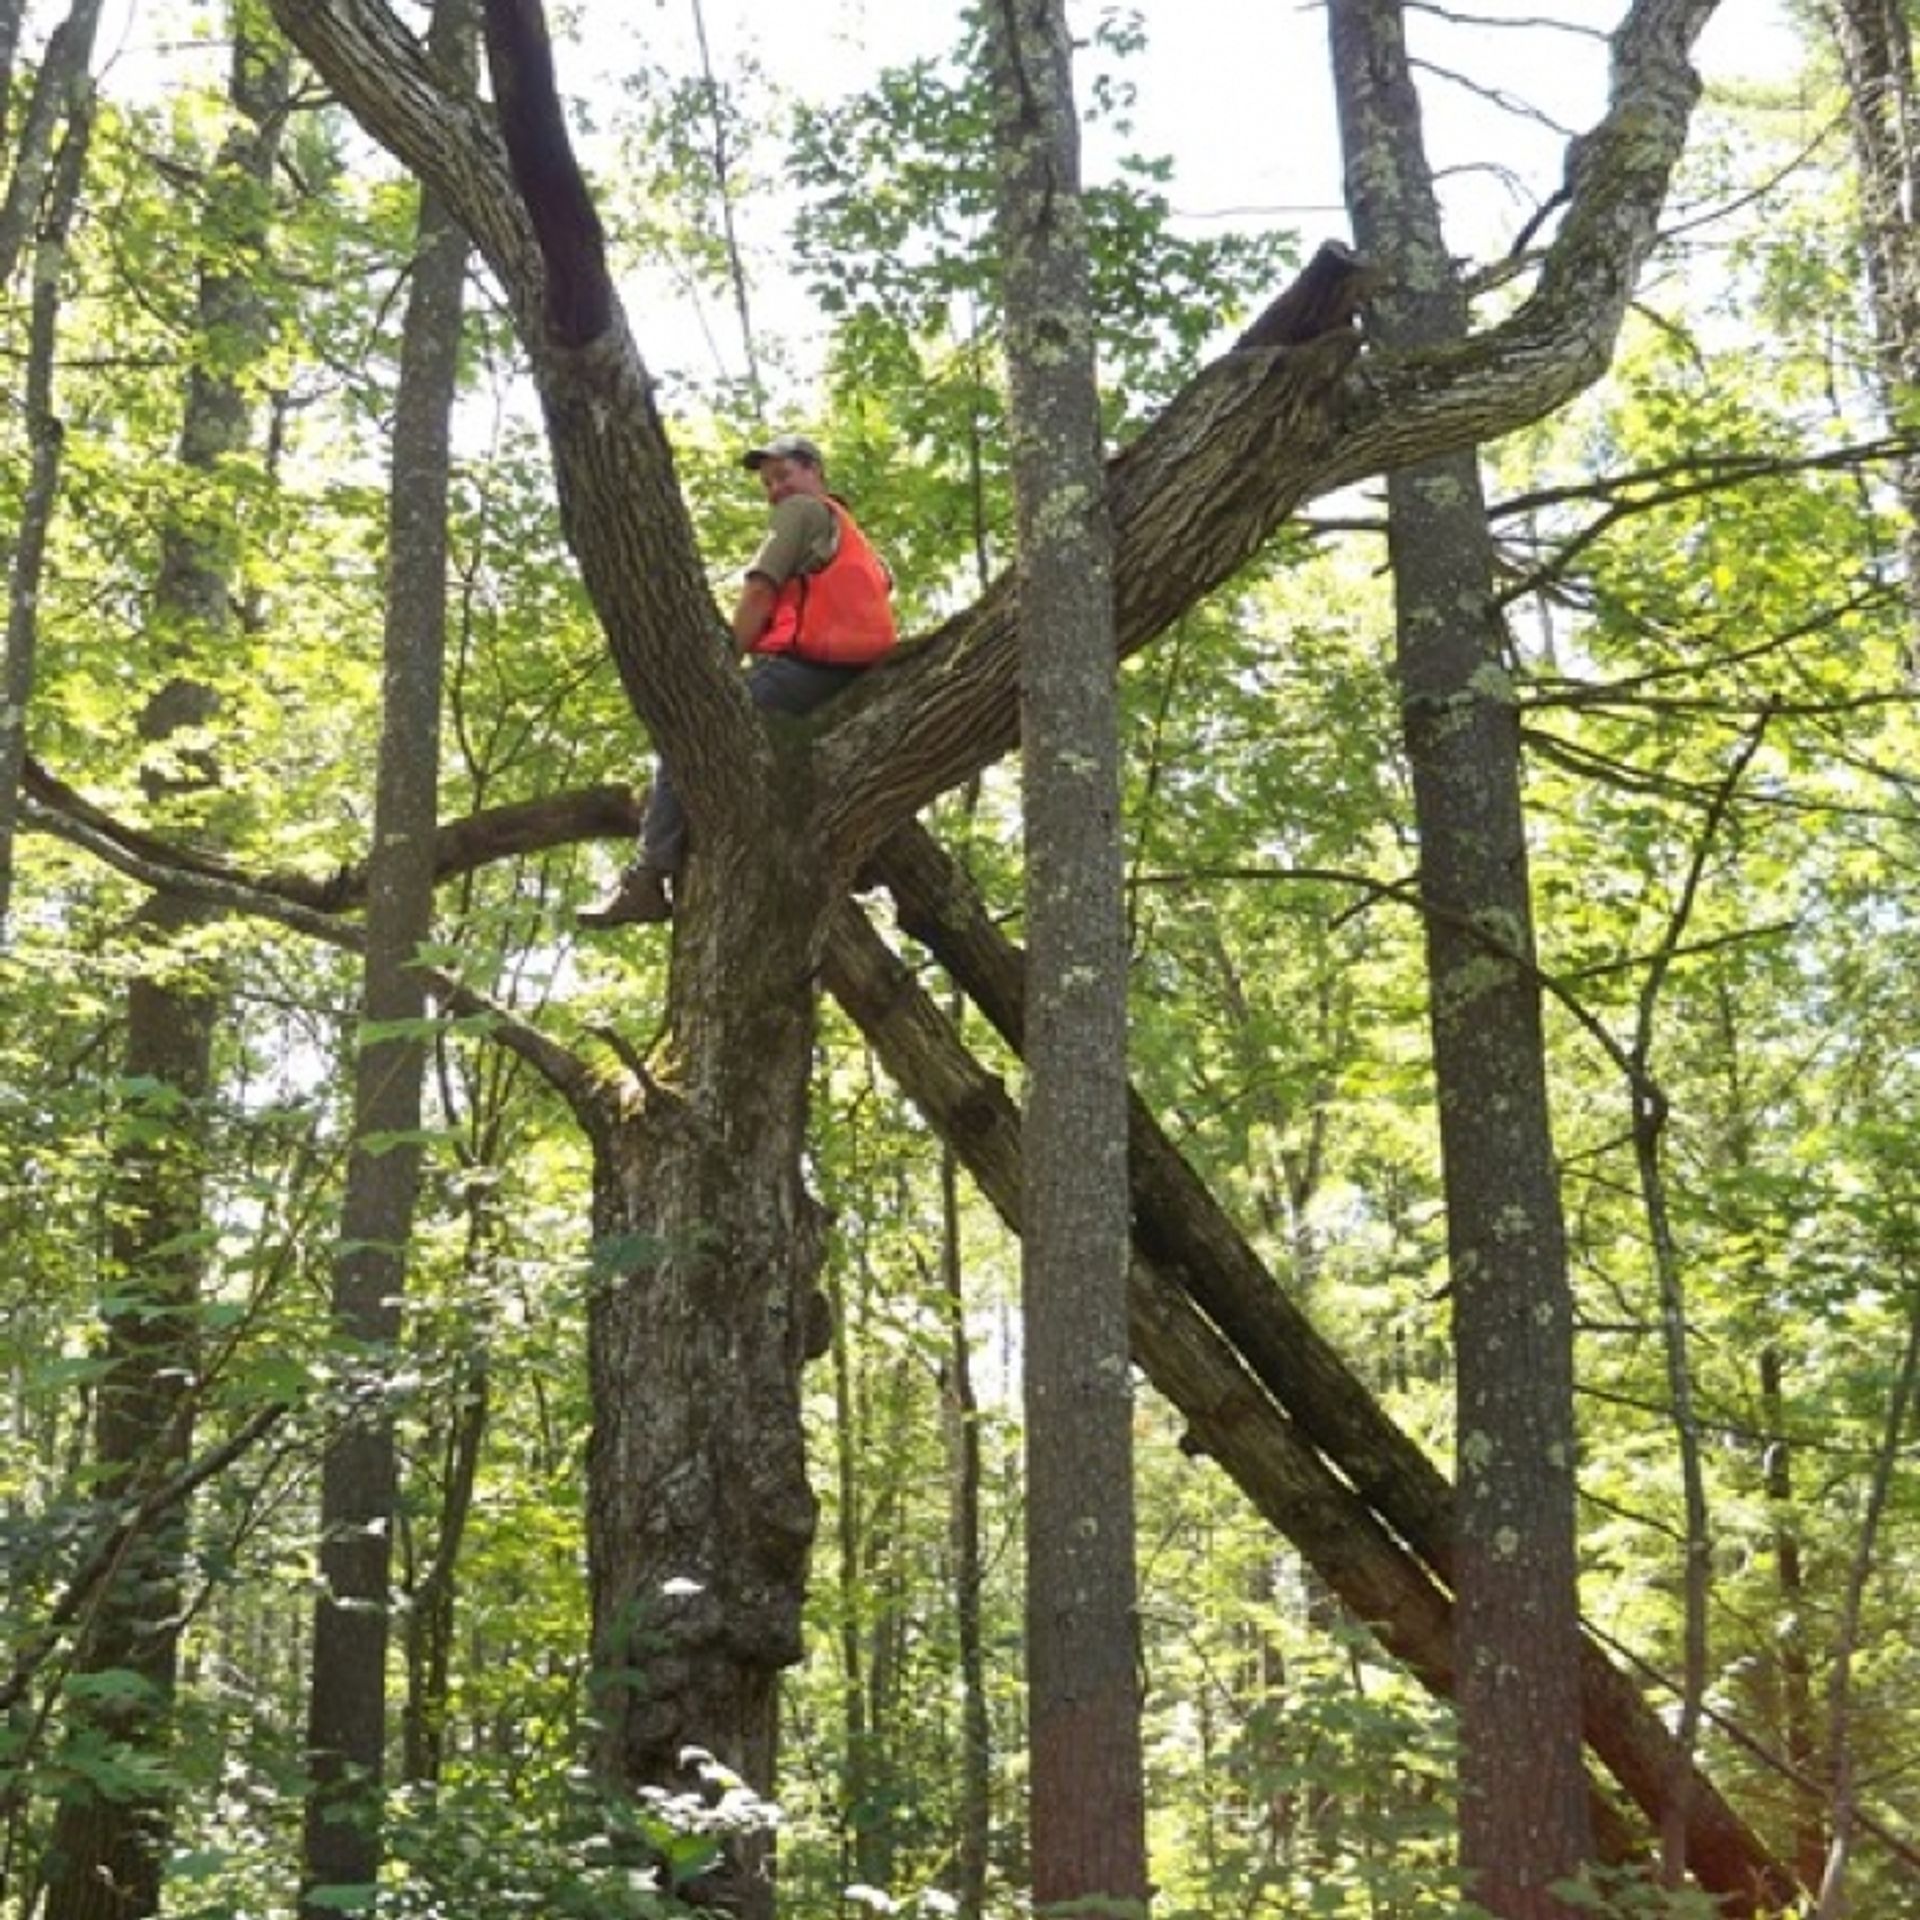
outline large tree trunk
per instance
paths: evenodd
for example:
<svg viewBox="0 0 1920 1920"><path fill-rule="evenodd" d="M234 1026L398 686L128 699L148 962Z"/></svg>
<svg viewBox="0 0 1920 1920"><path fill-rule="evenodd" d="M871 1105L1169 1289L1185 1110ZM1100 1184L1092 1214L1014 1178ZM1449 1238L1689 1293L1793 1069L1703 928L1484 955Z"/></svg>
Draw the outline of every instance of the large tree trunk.
<svg viewBox="0 0 1920 1920"><path fill-rule="evenodd" d="M1136 1594L1131 1375L1127 1348L1127 963L1119 809L1118 702L1111 535L1104 498L1091 285L1067 24L1062 0L1012 0L985 10L983 40L995 107L1001 253L1018 557L1024 842L1031 978L1021 1242L1026 1485L1026 1641L1030 1866L1035 1912L1145 1911L1148 1896Z"/></svg>
<svg viewBox="0 0 1920 1920"><path fill-rule="evenodd" d="M800 1615L817 1506L807 1480L798 1380L818 1323L813 1293L824 1241L820 1211L802 1181L823 881L800 806L770 817L752 859L695 854L678 905L668 1056L637 1099L596 1126L595 1276L590 1309L590 1364L595 1423L590 1456L588 1531L595 1637L595 1701L600 1769L611 1781L688 1788L701 1780L685 1754L703 1750L763 1796L774 1787L779 1674L801 1656ZM738 1847L705 1896L744 1916L771 1912L764 1843Z"/></svg>
<svg viewBox="0 0 1920 1920"><path fill-rule="evenodd" d="M386 1671L397 1470L387 1379L395 1354L419 1181L426 982L413 963L431 929L448 573L447 508L467 247L464 234L430 193L423 198L396 403L388 505L389 561L383 671L383 715L369 872L362 1010L368 1029L354 1060L354 1136L334 1267L332 1313L335 1332L354 1352L355 1395L324 1459L320 1515L322 1591L316 1601L306 1734L311 1779L303 1832L302 1910L313 1919L339 1908L314 1902L315 1888L375 1885L381 1860L380 1821L387 1729ZM433 31L437 52L454 84L474 65L471 0L437 0Z"/></svg>

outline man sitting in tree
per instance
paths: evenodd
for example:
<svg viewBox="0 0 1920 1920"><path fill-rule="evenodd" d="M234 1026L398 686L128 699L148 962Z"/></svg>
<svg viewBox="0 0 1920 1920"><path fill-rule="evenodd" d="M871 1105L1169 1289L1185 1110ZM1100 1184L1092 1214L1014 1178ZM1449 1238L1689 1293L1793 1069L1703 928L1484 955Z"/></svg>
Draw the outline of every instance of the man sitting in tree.
<svg viewBox="0 0 1920 1920"><path fill-rule="evenodd" d="M826 702L896 644L897 632L890 603L891 576L842 501L828 491L823 456L813 440L786 433L746 452L743 465L758 475L771 510L768 533L751 562L730 624L738 647L756 658L748 674L748 692L757 708L799 716ZM685 815L664 764L656 769L636 856L604 899L577 915L580 926L593 929L662 922L672 915L669 883L683 865L687 835Z"/></svg>

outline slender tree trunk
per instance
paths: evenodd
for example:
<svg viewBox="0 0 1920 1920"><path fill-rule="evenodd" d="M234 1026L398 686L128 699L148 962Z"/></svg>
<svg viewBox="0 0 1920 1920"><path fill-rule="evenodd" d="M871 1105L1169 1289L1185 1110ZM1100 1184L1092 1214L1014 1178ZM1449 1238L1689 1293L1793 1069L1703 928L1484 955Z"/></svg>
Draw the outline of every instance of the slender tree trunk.
<svg viewBox="0 0 1920 1920"><path fill-rule="evenodd" d="M862 1617L868 1610L866 1532L860 1489L860 1462L872 1443L866 1408L855 1387L848 1288L838 1288L831 1356L835 1393L834 1460L838 1496L836 1529L843 1762L840 1794L843 1870L846 1881L884 1887L887 1880L876 1877L868 1854L873 1722L869 1701Z"/></svg>
<svg viewBox="0 0 1920 1920"><path fill-rule="evenodd" d="M855 1831L855 1860L861 1882L880 1889L893 1886L898 1864L898 1799L903 1776L894 1736L899 1725L904 1625L907 1613L906 1570L902 1562L902 1483L894 1474L877 1487L866 1532L864 1575L871 1616L863 1641L865 1680L863 1692L870 1717L861 1768L863 1806ZM881 1401L886 1426L876 1436L881 1460L898 1460L904 1443L907 1408L902 1392L903 1370L890 1368Z"/></svg>
<svg viewBox="0 0 1920 1920"><path fill-rule="evenodd" d="M4 142L11 131L11 96L21 27L25 10L25 0L0 0L0 142Z"/></svg>
<svg viewBox="0 0 1920 1920"><path fill-rule="evenodd" d="M1145 1909L1147 1899L1127 1315L1126 941L1119 814L1117 691L1111 533L1105 507L1090 281L1067 26L1062 0L996 0L982 14L996 105L1002 254L1019 561L1023 771L1031 980L1022 1241L1027 1479L1027 1660L1032 1892L1037 1914Z"/></svg>
<svg viewBox="0 0 1920 1920"><path fill-rule="evenodd" d="M301 1910L315 1920L333 1910L316 1890L375 1884L380 1864L380 1804L387 1736L386 1661L397 1467L387 1383L396 1348L419 1178L427 989L414 961L431 928L435 868L440 724L446 638L451 419L456 392L467 242L444 208L427 194L420 213L415 271L404 328L390 480L382 728L368 885L362 1038L354 1062L354 1129L333 1285L333 1328L348 1354L354 1397L326 1452L321 1490L321 1593L316 1603L307 1732L311 1785L305 1811ZM438 0L432 30L436 58L452 83L470 85L476 44L471 0Z"/></svg>
<svg viewBox="0 0 1920 1920"><path fill-rule="evenodd" d="M747 368L748 386L756 410L765 407L765 393L750 306L747 268L737 232L735 163L720 83L715 76L709 43L703 0L691 0L711 142L708 156L712 168L714 192L720 218L729 282Z"/></svg>
<svg viewBox="0 0 1920 1920"><path fill-rule="evenodd" d="M966 1312L965 1268L958 1186L958 1159L951 1146L943 1143L940 1168L942 1234L940 1276L949 1319L949 1348L943 1383L944 1420L949 1468L951 1542L961 1698L960 1805L955 1851L958 1920L984 1920L990 1843L992 1750L983 1629L984 1559L982 1548L982 1450Z"/></svg>
<svg viewBox="0 0 1920 1920"><path fill-rule="evenodd" d="M490 1365L483 1333L459 1361L446 1441L446 1468L437 1535L426 1568L409 1599L406 1623L407 1696L403 1716L403 1777L410 1783L438 1783L445 1759L459 1557L472 1504L490 1411Z"/></svg>
<svg viewBox="0 0 1920 1920"><path fill-rule="evenodd" d="M180 1465L191 1445L199 1297L204 1265L204 1132L219 993L202 963L186 959L180 941L204 916L179 898L160 895L138 917L154 962L129 990L124 1076L135 1095L134 1134L119 1156L122 1193L109 1246L113 1295L96 1443L99 1482L109 1497L130 1498ZM216 697L195 675L196 654L232 628L233 537L221 527L181 520L165 530L153 604L153 628L168 640L176 670L143 711L138 730L153 751L142 781L157 811L217 785L217 769L199 749L175 750L177 735L211 718ZM163 1748L177 1676L187 1509L184 1501L134 1539L93 1614L76 1663L82 1672L130 1671L141 1677L141 1694L97 1702L69 1733L97 1730L153 1755ZM170 1816L163 1794L137 1793L119 1799L76 1793L56 1818L47 1872L49 1920L104 1920L156 1911ZM180 445L181 464L205 476L248 442L251 405L234 365L237 344L257 353L265 343L256 289L220 268L202 273L198 317L201 347L189 374ZM277 143L284 76L277 57L241 31L236 39L230 93L241 122L223 150L210 218L225 238L264 223L260 194ZM216 336L224 342L216 368L205 349Z"/></svg>
<svg viewBox="0 0 1920 1920"><path fill-rule="evenodd" d="M0 674L0 945L4 945L11 903L22 775L27 749L29 716L37 672L39 602L46 548L53 518L63 432L54 404L54 374L68 232L81 183L92 124L91 102L77 102L54 172L45 221L36 247L27 363L23 391L26 433L30 452L28 478L8 567L4 670Z"/></svg>
<svg viewBox="0 0 1920 1920"><path fill-rule="evenodd" d="M1881 1445L1877 1448L1838 1623L1827 1693L1825 1775L1830 1787L1829 1827L1831 1836L1815 1909L1815 1920L1844 1920L1852 1909L1848 1877L1858 1818L1852 1720L1853 1663L1858 1653L1865 1596L1880 1549L1880 1529L1920 1383L1920 1295L1913 1292L1914 1274L1907 1272L1908 1320L1905 1345L1892 1382Z"/></svg>
<svg viewBox="0 0 1920 1920"><path fill-rule="evenodd" d="M1760 1400L1766 1439L1765 1482L1781 1617L1773 1637L1781 1713L1781 1743L1792 1771L1794 1862L1803 1885L1818 1887L1824 1866L1827 1842L1822 1798L1811 1783L1818 1779L1819 1751L1815 1728L1807 1610L1811 1599L1804 1581L1800 1542L1796 1526L1791 1442L1788 1436L1782 1359L1777 1349L1768 1346L1758 1357Z"/></svg>
<svg viewBox="0 0 1920 1920"><path fill-rule="evenodd" d="M1685 1521L1683 1673L1675 1725L1676 1753L1673 1782L1662 1822L1662 1872L1669 1885L1680 1885L1686 1870L1687 1801L1692 1789L1692 1757L1698 1738L1710 1668L1709 1609L1712 1572L1710 1525L1700 1424L1695 1414L1684 1274L1671 1220L1663 1143L1669 1105L1651 1070L1657 1013L1664 983L1686 934L1719 830L1740 780L1762 741L1767 720L1764 711L1733 759L1704 816L1686 876L1663 939L1648 964L1638 997L1634 1035L1627 1057L1632 1138L1658 1297Z"/></svg>
<svg viewBox="0 0 1920 1920"><path fill-rule="evenodd" d="M91 87L89 67L103 0L76 0L69 14L52 32L33 86L0 207L0 286L10 282L37 215L61 118L77 113ZM11 39L17 43L18 9L11 20Z"/></svg>
<svg viewBox="0 0 1920 1920"><path fill-rule="evenodd" d="M1416 809L1453 1297L1459 1439L1456 1568L1461 1861L1472 1897L1505 1920L1544 1920L1570 1911L1549 1889L1576 1874L1593 1849L1581 1752L1571 1288L1549 1123L1539 989L1525 958L1534 950L1520 790L1519 734L1476 455L1468 449L1389 474L1389 545L1396 594L1399 680ZM1334 69L1357 242L1388 271L1375 311L1377 334L1390 349L1445 348L1467 337L1467 308L1444 246L1404 41L1401 0L1336 0L1331 9ZM1477 930L1497 931L1497 954Z"/></svg>

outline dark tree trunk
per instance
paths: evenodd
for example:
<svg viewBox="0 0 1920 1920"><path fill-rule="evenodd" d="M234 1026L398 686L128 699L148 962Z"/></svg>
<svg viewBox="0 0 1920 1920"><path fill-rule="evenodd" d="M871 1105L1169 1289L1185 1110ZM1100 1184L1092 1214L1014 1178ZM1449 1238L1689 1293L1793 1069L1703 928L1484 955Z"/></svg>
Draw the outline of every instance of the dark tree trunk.
<svg viewBox="0 0 1920 1920"><path fill-rule="evenodd" d="M101 1496L131 1504L180 1465L190 1447L201 1255L204 1124L216 998L142 978L129 989L123 1071L129 1085L155 1089L129 1117L131 1135L116 1154L120 1194L110 1246L111 1288L119 1304L107 1322L107 1372L100 1386L94 1451ZM78 1648L76 1672L137 1675L142 1691L107 1693L67 1712L67 1738L104 1737L154 1761L166 1752L177 1671L187 1513L175 1505L130 1537L97 1601ZM156 1912L171 1812L166 1796L148 1791L110 1798L76 1790L59 1808L45 1870L48 1920L129 1920ZM158 948L198 921L196 915L161 897L142 913L142 928Z"/></svg>
<svg viewBox="0 0 1920 1920"><path fill-rule="evenodd" d="M36 245L28 354L22 393L30 463L8 567L4 670L0 674L0 942L4 942L12 895L14 862L31 705L37 674L38 614L46 547L53 517L63 435L54 402L54 371L68 231L79 193L92 124L91 104L77 102L54 174L44 222Z"/></svg>
<svg viewBox="0 0 1920 1920"><path fill-rule="evenodd" d="M386 1380L395 1356L419 1178L427 986L414 961L431 928L435 870L439 743L446 633L451 420L457 384L467 243L445 209L429 194L423 198L410 300L404 324L390 475L382 727L368 884L362 1005L370 1029L354 1061L354 1131L333 1280L332 1326L349 1353L354 1398L326 1451L321 1489L321 1593L316 1603L307 1729L310 1782L303 1833L302 1910L313 1919L339 1908L314 1900L315 1889L375 1885L381 1859L380 1820L387 1732L386 1666L397 1466ZM471 0L439 0L432 25L436 54L453 85L474 68Z"/></svg>
<svg viewBox="0 0 1920 1920"><path fill-rule="evenodd" d="M1521 800L1519 733L1477 459L1467 448L1389 474L1389 543L1397 610L1397 668L1419 839L1433 1050L1453 1292L1458 1448L1455 1563L1460 1855L1470 1896L1505 1920L1548 1920L1571 1911L1551 1889L1575 1876L1593 1847L1581 1748L1571 1290L1550 1125ZM1444 244L1405 45L1402 0L1336 0L1330 11L1334 71L1357 240L1384 270L1374 326L1390 350L1442 350L1468 337L1467 307Z"/></svg>
<svg viewBox="0 0 1920 1920"><path fill-rule="evenodd" d="M1067 27L1062 0L1011 0L982 14L987 69L994 96L1017 540L1030 1019L1021 1229L1026 1470L1026 1645L1031 1877L1036 1913L1145 1911L1147 1901L1127 1308L1127 963L1119 816L1118 705L1111 534L1104 495L1089 266Z"/></svg>

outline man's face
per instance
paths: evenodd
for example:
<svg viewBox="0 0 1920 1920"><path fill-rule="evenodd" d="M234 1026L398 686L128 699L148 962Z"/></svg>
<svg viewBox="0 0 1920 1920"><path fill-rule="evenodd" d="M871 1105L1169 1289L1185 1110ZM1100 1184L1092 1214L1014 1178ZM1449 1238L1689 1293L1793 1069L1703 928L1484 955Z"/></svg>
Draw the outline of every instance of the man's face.
<svg viewBox="0 0 1920 1920"><path fill-rule="evenodd" d="M775 505L786 498L798 494L821 496L824 492L824 479L820 471L805 460L777 457L764 460L758 468L759 478L769 505Z"/></svg>

